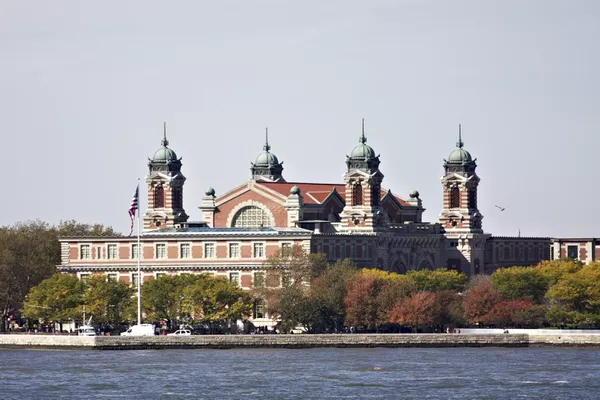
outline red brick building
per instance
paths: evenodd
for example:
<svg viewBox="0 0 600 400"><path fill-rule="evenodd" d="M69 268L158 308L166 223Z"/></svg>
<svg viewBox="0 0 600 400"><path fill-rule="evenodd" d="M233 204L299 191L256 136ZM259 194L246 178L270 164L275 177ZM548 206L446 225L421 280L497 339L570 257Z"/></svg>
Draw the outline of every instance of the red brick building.
<svg viewBox="0 0 600 400"><path fill-rule="evenodd" d="M551 257L551 245L554 257L574 255L573 246L577 246L577 257L585 261L600 256L596 239L569 241L546 238L495 237L483 231L477 193L480 180L476 173L476 161L464 147L460 131L456 147L443 164L441 211L438 222L422 222L423 205L418 192L413 190L407 197L399 196L384 186L384 176L380 166L380 157L367 143L364 126L358 143L346 158L346 171L340 183L286 182L283 173L283 165L271 150L267 140L262 151L251 165L251 179L218 196L210 187L201 200L202 222L189 222L184 208L183 191L186 179L182 172L182 161L171 148L165 134L160 147L148 162L149 171L146 178L148 207L143 216L141 260L144 281L161 274L188 273L209 273L235 280L244 288L250 288L253 281L263 274L262 266L267 257L283 247L301 245L308 251L326 253L330 261L351 257L359 266L374 267L401 273L414 269L451 268L471 275L490 272L499 266L530 265ZM61 272L81 275L102 273L124 281L134 281L136 268L137 243L134 237L61 238L62 254Z"/></svg>

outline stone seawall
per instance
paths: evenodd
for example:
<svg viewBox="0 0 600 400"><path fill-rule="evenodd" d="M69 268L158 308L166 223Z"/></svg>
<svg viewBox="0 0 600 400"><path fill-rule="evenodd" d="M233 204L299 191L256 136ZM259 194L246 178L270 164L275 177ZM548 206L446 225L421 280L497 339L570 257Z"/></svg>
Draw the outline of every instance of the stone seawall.
<svg viewBox="0 0 600 400"><path fill-rule="evenodd" d="M0 348L18 348L122 350L183 348L187 349L202 348L222 349L241 348L306 348L329 347L341 348L350 347L524 347L600 347L600 334L531 335L527 334L357 334L304 335L221 335L129 337L114 336L106 337L87 337L52 335L0 335Z"/></svg>

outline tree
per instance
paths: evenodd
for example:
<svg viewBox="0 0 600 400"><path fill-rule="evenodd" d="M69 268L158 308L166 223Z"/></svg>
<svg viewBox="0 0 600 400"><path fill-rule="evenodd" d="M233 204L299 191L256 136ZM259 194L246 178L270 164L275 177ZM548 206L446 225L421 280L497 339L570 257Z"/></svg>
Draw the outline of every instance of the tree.
<svg viewBox="0 0 600 400"><path fill-rule="evenodd" d="M364 269L354 275L347 285L347 294L345 299L346 309L346 324L353 325L369 329L376 329L381 325L389 322L389 311L398 300L411 294L414 290L414 282L404 275L397 274L375 269Z"/></svg>
<svg viewBox="0 0 600 400"><path fill-rule="evenodd" d="M507 300L496 303L487 314L481 317L481 322L491 325L506 327L514 325L517 314L527 312L534 304L532 300L517 299L519 300Z"/></svg>
<svg viewBox="0 0 600 400"><path fill-rule="evenodd" d="M284 282L281 288L272 287L257 289L259 297L266 300L267 311L274 316L278 316L280 320L279 326L281 330L286 332L297 326L302 326L309 333L333 332L341 330L346 316L344 301L346 294L346 283L357 271L356 266L349 260L341 260L332 265L326 265L325 268L320 268L320 273L312 277L310 281L302 284L298 282L288 281Z"/></svg>
<svg viewBox="0 0 600 400"><path fill-rule="evenodd" d="M99 224L94 225L80 224L73 221L61 222L57 227L38 220L18 223L13 225L0 228L0 315L5 315L20 309L29 290L51 276L56 272L56 265L60 264L61 258L61 249L57 237L64 236L117 235L111 228L106 228ZM2 318L1 330L5 330L4 318Z"/></svg>
<svg viewBox="0 0 600 400"><path fill-rule="evenodd" d="M546 278L549 288L555 284L565 275L574 273L580 270L583 266L582 262L569 259L558 259L560 260L542 261L534 268L539 271L540 274Z"/></svg>
<svg viewBox="0 0 600 400"><path fill-rule="evenodd" d="M490 312L502 299L500 293L495 287L489 276L478 276L480 277L473 278L468 289L465 294L462 302L467 321L471 323L479 323L484 321Z"/></svg>
<svg viewBox="0 0 600 400"><path fill-rule="evenodd" d="M135 289L130 285L124 282L109 279L103 274L93 274L85 283L86 289L84 295L84 303L88 314L93 315L93 320L99 323L114 324L122 322L130 317L129 313L136 301L134 297Z"/></svg>
<svg viewBox="0 0 600 400"><path fill-rule="evenodd" d="M435 292L448 290L458 292L463 291L466 281L466 275L453 270L440 269L432 270L409 271L406 275L415 282L416 290L421 291L428 291Z"/></svg>
<svg viewBox="0 0 600 400"><path fill-rule="evenodd" d="M142 287L142 306L148 319L167 319L171 321L187 320L191 319L208 323L212 329L213 324L220 322L227 323L241 318L250 314L252 306L250 295L246 293L234 283L225 279L205 274L185 274L181 275L161 276L154 280L144 283Z"/></svg>
<svg viewBox="0 0 600 400"><path fill-rule="evenodd" d="M170 321L175 321L182 315L182 311L184 299L184 289L186 285L185 281L188 275L164 275L144 283L141 288L142 300L141 298L143 312L147 319L153 320L166 319Z"/></svg>
<svg viewBox="0 0 600 400"><path fill-rule="evenodd" d="M573 311L581 313L585 313L600 314L600 263L595 262L590 264L586 265L572 273L564 274L548 291L546 296L554 307L558 306L563 307L568 311Z"/></svg>
<svg viewBox="0 0 600 400"><path fill-rule="evenodd" d="M413 294L409 297L400 300L390 312L390 318L392 322L413 326L418 332L419 326L436 325L440 323L441 310L436 293L421 291Z"/></svg>
<svg viewBox="0 0 600 400"><path fill-rule="evenodd" d="M280 249L276 254L268 257L263 267L267 273L266 282L275 282L278 284L272 286L279 286L279 280L283 272L286 274L286 278L282 285L286 286L298 283L310 283L316 277L322 274L328 268L327 257L324 253L315 253L309 254L299 245L294 245L291 249Z"/></svg>
<svg viewBox="0 0 600 400"><path fill-rule="evenodd" d="M82 314L83 297L85 289L85 284L75 276L71 275L57 273L50 277L31 289L24 304L23 315L26 317L46 322L58 322L62 331L62 322L71 319L78 319Z"/></svg>
<svg viewBox="0 0 600 400"><path fill-rule="evenodd" d="M183 291L184 297L183 310L185 315L197 320L203 321L208 323L212 331L212 324L219 322L229 323L231 321L235 321L251 314L252 306L252 301L250 295L237 286L237 284L224 278L215 277L205 274L187 275L185 287Z"/></svg>
<svg viewBox="0 0 600 400"><path fill-rule="evenodd" d="M544 298L545 294L549 287L548 278L541 273L540 269L533 267L512 267L510 268L502 268L497 270L492 274L491 279L494 285L505 299L513 300L524 299L532 300L539 304Z"/></svg>

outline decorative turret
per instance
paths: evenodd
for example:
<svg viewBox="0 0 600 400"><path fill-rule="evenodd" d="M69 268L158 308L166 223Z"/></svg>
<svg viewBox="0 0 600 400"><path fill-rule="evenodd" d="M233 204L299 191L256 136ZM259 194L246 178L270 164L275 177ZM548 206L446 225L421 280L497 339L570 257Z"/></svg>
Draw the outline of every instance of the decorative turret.
<svg viewBox="0 0 600 400"><path fill-rule="evenodd" d="M285 182L285 181L282 175L283 166L283 162L280 163L278 159L274 154L270 152L271 147L268 142L268 128L266 128L266 139L265 144L263 147L263 151L257 158L255 162L251 164L252 179L275 182Z"/></svg>
<svg viewBox="0 0 600 400"><path fill-rule="evenodd" d="M214 215L217 210L216 203L215 188L209 187L206 191L199 208L202 212L204 221L209 227L214 227Z"/></svg>
<svg viewBox="0 0 600 400"><path fill-rule="evenodd" d="M380 163L379 155L375 156L375 152L372 147L366 144L367 140L364 130L364 117L362 120L362 132L359 138L359 144L353 148L350 156L347 156L347 162L348 171L355 169L361 170L369 173L373 173L378 170L378 167Z"/></svg>
<svg viewBox="0 0 600 400"><path fill-rule="evenodd" d="M177 158L176 153L168 147L169 143L167 139L166 122L164 124L164 136L161 142L161 146L155 153L152 159L150 159L148 164L149 170L146 180L148 187L148 207L144 217L144 229L158 229L167 227L171 227L182 222L186 222L188 217L183 208L183 186L186 179L181 173L181 158Z"/></svg>
<svg viewBox="0 0 600 400"><path fill-rule="evenodd" d="M483 217L479 212L477 204L477 190L480 179L475 172L477 166L476 159L473 159L470 153L463 148L464 144L462 138L461 125L459 125L459 137L456 146L457 148L450 153L448 160L444 160L445 175L441 178L444 192L444 204L443 209L440 215L440 222L447 231L451 230L465 232L474 232L479 233L483 232L481 221Z"/></svg>
<svg viewBox="0 0 600 400"><path fill-rule="evenodd" d="M381 196L381 184L383 176L379 169L380 160L378 154L376 157L374 149L366 144L367 140L364 127L364 120L363 118L361 135L359 138L359 144L355 146L350 155L346 158L347 171L344 176L344 180L346 188L345 195L345 206L340 217L344 228L351 230L372 231L378 223L378 219L374 219L374 215L378 215Z"/></svg>

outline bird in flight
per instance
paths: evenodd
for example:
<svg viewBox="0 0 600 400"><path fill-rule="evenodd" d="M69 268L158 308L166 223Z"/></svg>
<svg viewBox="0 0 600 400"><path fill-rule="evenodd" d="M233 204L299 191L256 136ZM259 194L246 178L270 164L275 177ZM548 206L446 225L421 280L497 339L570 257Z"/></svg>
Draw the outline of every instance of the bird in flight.
<svg viewBox="0 0 600 400"><path fill-rule="evenodd" d="M503 211L506 209L503 207L501 207L497 205L494 206L497 207L499 209L501 210L499 211Z"/></svg>

